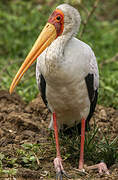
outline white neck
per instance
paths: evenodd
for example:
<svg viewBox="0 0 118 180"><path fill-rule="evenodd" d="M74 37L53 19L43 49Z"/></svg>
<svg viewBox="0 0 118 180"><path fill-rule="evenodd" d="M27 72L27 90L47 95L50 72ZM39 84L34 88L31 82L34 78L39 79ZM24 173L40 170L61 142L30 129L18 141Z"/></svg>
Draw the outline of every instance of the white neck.
<svg viewBox="0 0 118 180"><path fill-rule="evenodd" d="M52 42L50 46L46 49L46 57L45 55L46 61L46 66L53 64L54 67L54 65L56 66L60 65L62 61L63 63L64 59L64 50L66 45L71 38L72 36L73 35L69 32L70 33L66 33L66 35L62 35L60 36Z"/></svg>

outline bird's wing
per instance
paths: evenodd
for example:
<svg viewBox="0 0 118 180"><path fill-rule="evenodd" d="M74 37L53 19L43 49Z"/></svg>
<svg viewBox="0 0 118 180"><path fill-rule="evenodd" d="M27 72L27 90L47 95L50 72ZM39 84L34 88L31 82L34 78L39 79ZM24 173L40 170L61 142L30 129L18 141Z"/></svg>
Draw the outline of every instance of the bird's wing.
<svg viewBox="0 0 118 180"><path fill-rule="evenodd" d="M95 91L98 90L99 84L99 76L97 63L96 58L92 50L90 48L89 63L89 72L85 78L86 83L88 91L88 95L89 95L90 102L93 102L94 100L95 95Z"/></svg>
<svg viewBox="0 0 118 180"><path fill-rule="evenodd" d="M46 93L46 82L43 76L40 71L40 68L39 67L40 65L37 60L36 71L36 79L39 90L41 94L41 96L43 100L45 105L47 106Z"/></svg>
<svg viewBox="0 0 118 180"><path fill-rule="evenodd" d="M98 96L99 79L99 75L97 63L96 58L92 50L89 51L91 51L90 54L89 68L89 72L87 76L86 75L85 80L87 88L90 101L90 110L88 116L86 120L86 130L89 126L89 121L91 118L95 110L96 105Z"/></svg>
<svg viewBox="0 0 118 180"><path fill-rule="evenodd" d="M99 85L99 76L98 67L97 63L96 58L93 51L91 50L90 56L89 65L90 74L93 74L94 82L93 80L94 86L94 90L98 89Z"/></svg>

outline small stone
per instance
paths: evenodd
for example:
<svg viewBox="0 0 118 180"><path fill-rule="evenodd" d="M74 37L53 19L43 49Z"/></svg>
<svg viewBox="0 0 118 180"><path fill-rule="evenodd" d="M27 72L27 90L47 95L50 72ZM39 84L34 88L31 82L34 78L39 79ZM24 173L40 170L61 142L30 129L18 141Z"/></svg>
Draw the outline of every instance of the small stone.
<svg viewBox="0 0 118 180"><path fill-rule="evenodd" d="M105 110L104 109L101 109L100 113L99 111L99 118L106 121L107 119L107 115Z"/></svg>

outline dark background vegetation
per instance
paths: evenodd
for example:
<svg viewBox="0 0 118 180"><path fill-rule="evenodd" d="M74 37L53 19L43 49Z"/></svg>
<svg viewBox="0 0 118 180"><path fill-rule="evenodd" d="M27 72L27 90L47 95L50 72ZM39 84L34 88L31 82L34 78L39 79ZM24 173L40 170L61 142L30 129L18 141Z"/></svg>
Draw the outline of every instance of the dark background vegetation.
<svg viewBox="0 0 118 180"><path fill-rule="evenodd" d="M46 22L50 14L55 7L60 4L64 2L69 3L80 11L82 18L82 22L80 30L76 36L91 46L94 51L99 65L100 79L99 99L98 103L107 106L111 106L118 109L118 0L107 1L109 0L89 0L91 1L83 0L78 1L76 0L56 0L58 1L50 0L1 0L0 3L0 89L4 89L8 90L13 78L26 56ZM23 78L16 90L24 99L24 100L28 102L33 99L37 95L38 91L35 78L35 65L33 65L28 71ZM97 8L93 7L98 3Z"/></svg>

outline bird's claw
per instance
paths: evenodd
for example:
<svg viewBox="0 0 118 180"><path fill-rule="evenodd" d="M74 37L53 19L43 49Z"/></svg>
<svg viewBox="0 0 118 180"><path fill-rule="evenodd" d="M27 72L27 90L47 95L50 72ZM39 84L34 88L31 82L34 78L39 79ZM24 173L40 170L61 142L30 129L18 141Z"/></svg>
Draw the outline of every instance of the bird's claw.
<svg viewBox="0 0 118 180"><path fill-rule="evenodd" d="M62 180L62 172L60 171L61 172L57 172L56 175L56 180Z"/></svg>
<svg viewBox="0 0 118 180"><path fill-rule="evenodd" d="M109 171L106 164L103 162L100 163L92 166L88 166L86 169L90 170L94 169L98 169L100 175L102 175L104 173L108 175L110 175Z"/></svg>
<svg viewBox="0 0 118 180"><path fill-rule="evenodd" d="M54 159L54 164L56 172L56 180L62 180L63 179L63 175L64 176L69 179L70 179L72 178L68 175L67 174L64 170L63 166L62 165L62 159L59 157L58 157Z"/></svg>
<svg viewBox="0 0 118 180"><path fill-rule="evenodd" d="M109 171L105 163L103 162L99 163L98 166L99 174L102 175L104 173L108 175L110 175Z"/></svg>
<svg viewBox="0 0 118 180"><path fill-rule="evenodd" d="M69 179L71 179L71 177L64 171L59 171L61 172L57 172L56 175L56 180L62 180L63 178L63 176Z"/></svg>

